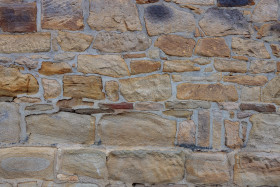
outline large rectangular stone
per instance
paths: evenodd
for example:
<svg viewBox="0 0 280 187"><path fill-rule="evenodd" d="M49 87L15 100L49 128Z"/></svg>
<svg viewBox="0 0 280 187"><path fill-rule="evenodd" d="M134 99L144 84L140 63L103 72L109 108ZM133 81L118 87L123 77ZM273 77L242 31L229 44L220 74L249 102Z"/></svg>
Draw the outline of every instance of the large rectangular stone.
<svg viewBox="0 0 280 187"><path fill-rule="evenodd" d="M200 147L210 147L210 112L207 110L199 110L198 115L198 123L197 140L197 145Z"/></svg>

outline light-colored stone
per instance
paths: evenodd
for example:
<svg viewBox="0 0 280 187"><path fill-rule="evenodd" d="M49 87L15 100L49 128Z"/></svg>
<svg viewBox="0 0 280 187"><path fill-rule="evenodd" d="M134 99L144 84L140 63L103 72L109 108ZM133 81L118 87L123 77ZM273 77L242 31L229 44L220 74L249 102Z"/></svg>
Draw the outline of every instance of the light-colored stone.
<svg viewBox="0 0 280 187"><path fill-rule="evenodd" d="M171 6L161 5L151 5L147 7L146 6L144 15L147 31L150 36L152 36L177 32L187 32L189 33L194 32L195 28L195 21L194 16L190 13L186 12L176 9Z"/></svg>
<svg viewBox="0 0 280 187"><path fill-rule="evenodd" d="M257 41L250 39L245 39L234 37L232 40L232 51L238 55L246 55L252 57L267 59L270 58L270 55L267 50L263 42Z"/></svg>
<svg viewBox="0 0 280 187"><path fill-rule="evenodd" d="M31 34L15 35L10 35L6 34L4 35L0 35L0 53L9 53L7 54L14 53L29 53L46 52L50 51L51 47L51 37L50 33L29 33Z"/></svg>
<svg viewBox="0 0 280 187"><path fill-rule="evenodd" d="M222 134L223 118L222 111L218 110L212 110L213 120L212 124L213 122L212 129L213 127L212 142L212 148L220 150L222 147Z"/></svg>
<svg viewBox="0 0 280 187"><path fill-rule="evenodd" d="M126 63L123 58L119 55L79 55L78 58L78 66L77 70L80 72L87 74L91 73L96 74L119 78L119 77L130 76L129 70Z"/></svg>
<svg viewBox="0 0 280 187"><path fill-rule="evenodd" d="M224 121L225 129L225 141L226 139L225 145L230 148L233 149L241 148L243 146L243 142L240 136L239 137L239 133L240 123L239 122L235 122L227 120Z"/></svg>
<svg viewBox="0 0 280 187"><path fill-rule="evenodd" d="M188 38L182 37L184 36L174 35L161 35L156 41L154 45L154 46L159 48L165 53L168 55L173 56L187 57L191 57L192 55L192 53L196 43L194 39Z"/></svg>
<svg viewBox="0 0 280 187"><path fill-rule="evenodd" d="M247 72L247 62L243 61L232 60L220 59L215 59L214 64L214 66L217 71L224 72L230 72L239 73L243 73Z"/></svg>
<svg viewBox="0 0 280 187"><path fill-rule="evenodd" d="M96 179L105 179L103 178L107 175L106 160L106 154L105 152L94 149L88 148L84 148L78 149L69 148L67 149L63 149L61 154L61 166L60 171L71 175L78 175L79 177L84 176L90 177Z"/></svg>
<svg viewBox="0 0 280 187"><path fill-rule="evenodd" d="M265 102L280 104L280 94L279 96L280 88L280 79L279 75L268 82L266 86L262 89L262 101Z"/></svg>
<svg viewBox="0 0 280 187"><path fill-rule="evenodd" d="M17 187L37 187L38 186L36 181L32 182L22 182L17 184Z"/></svg>
<svg viewBox="0 0 280 187"><path fill-rule="evenodd" d="M234 110L238 110L239 108L239 103L231 102L220 102L219 104L218 102L219 109L222 110L228 110L226 111Z"/></svg>
<svg viewBox="0 0 280 187"><path fill-rule="evenodd" d="M93 76L87 76L70 75L66 75L68 76L64 76L63 81L64 85L63 89L64 93L62 94L66 97L84 98L88 98L92 99L101 100L105 98L105 94L102 91L103 88L102 81L101 77Z"/></svg>
<svg viewBox="0 0 280 187"><path fill-rule="evenodd" d="M38 61L32 60L26 57L20 57L16 59L15 62L16 63L20 65L23 65L30 69L36 69L38 66Z"/></svg>
<svg viewBox="0 0 280 187"><path fill-rule="evenodd" d="M173 116L177 118L184 118L191 119L192 114L193 116L193 111L179 110L168 110L161 112L165 115L169 116Z"/></svg>
<svg viewBox="0 0 280 187"><path fill-rule="evenodd" d="M39 98L25 97L21 97L19 98L15 98L14 101L16 103L40 103L41 101L41 99Z"/></svg>
<svg viewBox="0 0 280 187"><path fill-rule="evenodd" d="M72 69L70 65L66 62L56 62L58 63L54 62L55 63L51 62L42 62L41 68L40 68L38 72L41 74L49 76L52 75L60 74L71 73L72 71Z"/></svg>
<svg viewBox="0 0 280 187"><path fill-rule="evenodd" d="M160 70L161 66L161 62L157 61L141 60L137 60L139 61L131 61L130 64L131 74L134 75L143 73L147 73L154 72Z"/></svg>
<svg viewBox="0 0 280 187"><path fill-rule="evenodd" d="M278 153L253 152L241 152L235 155L234 176L234 183L238 185L239 186L278 186L280 182L279 176L280 168L280 154Z"/></svg>
<svg viewBox="0 0 280 187"><path fill-rule="evenodd" d="M225 153L192 153L191 155L186 157L186 165L187 181L195 184L214 185L222 184L227 183L230 179L230 177L228 161L227 157Z"/></svg>
<svg viewBox="0 0 280 187"><path fill-rule="evenodd" d="M172 76L174 82L180 82L182 81L191 83L196 82L206 81L207 82L220 82L222 79L222 73L214 73L212 74L206 74L205 76L205 74L201 76L192 76L191 74L175 75Z"/></svg>
<svg viewBox="0 0 280 187"><path fill-rule="evenodd" d="M139 101L161 101L166 100L171 97L171 86L170 79L169 75L162 75L154 74L156 75L152 75L144 77L125 79L119 80L120 84L120 89L121 93L126 100L130 102Z"/></svg>
<svg viewBox="0 0 280 187"><path fill-rule="evenodd" d="M211 36L217 36L236 35L249 35L250 33L250 25L247 21L246 19L240 11L236 9L230 9L218 8L213 8L207 9L207 10L203 16L203 18L199 21L199 25L206 35Z"/></svg>
<svg viewBox="0 0 280 187"><path fill-rule="evenodd" d="M276 57L280 58L280 45L278 44L272 44L270 45L272 52L272 54Z"/></svg>
<svg viewBox="0 0 280 187"><path fill-rule="evenodd" d="M165 107L168 109L182 110L187 109L196 109L201 108L208 109L212 106L211 105L209 102L203 101L168 101L166 102L165 103Z"/></svg>
<svg viewBox="0 0 280 187"><path fill-rule="evenodd" d="M74 175L70 175L58 174L57 177L58 180L61 181L71 182L75 182L79 181L79 180L78 176Z"/></svg>
<svg viewBox="0 0 280 187"><path fill-rule="evenodd" d="M253 60L250 65L250 72L255 74L264 73L268 73L275 72L276 70L276 63L272 61L258 60Z"/></svg>
<svg viewBox="0 0 280 187"><path fill-rule="evenodd" d="M182 153L178 151L146 151L139 150L135 151L115 151L111 152L108 158L107 164L109 173L109 178L113 180L117 180L132 183L148 183L152 184L165 183L175 183L183 179L184 175L184 159Z"/></svg>
<svg viewBox="0 0 280 187"><path fill-rule="evenodd" d="M100 120L98 129L102 144L106 145L129 146L174 146L175 137L176 133L176 122L171 120L165 119L157 115L149 113L122 113L115 115L104 115Z"/></svg>
<svg viewBox="0 0 280 187"><path fill-rule="evenodd" d="M258 35L260 35L256 38L261 39L268 42L273 42L280 41L280 37L279 32L280 22L276 22L278 23L274 23L266 24L262 25L258 30ZM272 45L274 45L273 43Z"/></svg>
<svg viewBox="0 0 280 187"><path fill-rule="evenodd" d="M83 15L82 0L43 0L42 3L42 13L41 17L42 27L43 29L64 30L80 30L84 28L83 17Z"/></svg>
<svg viewBox="0 0 280 187"><path fill-rule="evenodd" d="M174 60L170 61L165 61L163 65L163 72L181 72L196 71L200 71L200 67L195 66L195 63L191 61L185 60Z"/></svg>
<svg viewBox="0 0 280 187"><path fill-rule="evenodd" d="M118 82L114 81L108 81L107 83L106 81L105 87L106 95L110 101L114 101L115 102L119 100L119 86Z"/></svg>
<svg viewBox="0 0 280 187"><path fill-rule="evenodd" d="M225 38L202 38L204 39L199 39L195 49L195 54L200 56L213 57L229 57L231 56L231 52L229 48L224 39Z"/></svg>
<svg viewBox="0 0 280 187"><path fill-rule="evenodd" d="M0 103L0 142L3 143L17 143L19 142L20 132L21 131L20 126L20 121L19 106L16 104L1 102Z"/></svg>
<svg viewBox="0 0 280 187"><path fill-rule="evenodd" d="M208 110L199 110L198 113L198 120L197 137L197 144L199 147L203 147L205 148L210 147L210 128L211 130L210 123L210 111Z"/></svg>
<svg viewBox="0 0 280 187"><path fill-rule="evenodd" d="M278 19L278 13L279 1L277 0L260 0L258 4L256 6L253 12L252 16L252 20L255 22L262 22L273 21L277 21Z"/></svg>
<svg viewBox="0 0 280 187"><path fill-rule="evenodd" d="M115 30L123 32L128 31L141 31L142 27L140 22L138 13L136 5L129 0L113 0L115 1L107 0L91 0L90 3L90 12L88 20L88 23L92 30L96 30L99 31L103 30L110 31L115 31Z"/></svg>
<svg viewBox="0 0 280 187"><path fill-rule="evenodd" d="M47 79L42 79L42 83L44 91L44 98L46 99L50 99L58 97L61 93L61 86L57 80Z"/></svg>
<svg viewBox="0 0 280 187"><path fill-rule="evenodd" d="M25 94L25 93L29 95L37 93L39 89L39 86L37 81L33 75L29 74L23 74L16 68L7 68L3 66L0 65L0 96L10 96L8 97L16 96L19 94Z"/></svg>
<svg viewBox="0 0 280 187"><path fill-rule="evenodd" d="M59 33L57 39L58 42L62 49L62 50L66 51L77 52L82 52L86 50L91 44L93 40L93 36L80 33L76 33L64 32L59 31Z"/></svg>
<svg viewBox="0 0 280 187"><path fill-rule="evenodd" d="M268 81L267 77L262 75L257 76L241 75L235 75L233 76L224 76L223 78L224 82L228 82L235 83L243 85L254 86L261 86L265 85Z"/></svg>
<svg viewBox="0 0 280 187"><path fill-rule="evenodd" d="M13 59L8 57L0 57L0 63L12 63L13 61Z"/></svg>
<svg viewBox="0 0 280 187"><path fill-rule="evenodd" d="M0 187L13 187L13 185L9 183L0 183Z"/></svg>
<svg viewBox="0 0 280 187"><path fill-rule="evenodd" d="M28 143L32 143L51 144L62 143L67 143L71 144L75 143L82 144L93 144L95 135L95 118L87 115L80 115L71 113L62 112L55 114L49 114L33 115L26 117L27 131L29 135Z"/></svg>
<svg viewBox="0 0 280 187"><path fill-rule="evenodd" d="M280 152L279 146L280 144L280 140L279 136L280 130L279 125L280 127L279 119L280 121L280 116L275 114L254 114L250 119L250 120L252 124L252 128L250 132L249 139L247 145L247 147L260 151L275 151Z"/></svg>
<svg viewBox="0 0 280 187"><path fill-rule="evenodd" d="M93 48L98 50L102 52L111 53L129 52L132 51L144 51L151 46L151 39L148 38L145 34L141 33L125 32L126 33L105 32L100 32L96 37L93 46Z"/></svg>
<svg viewBox="0 0 280 187"><path fill-rule="evenodd" d="M0 160L1 164L0 171L0 177L8 179L27 178L31 178L47 180L54 180L54 160L56 149L52 148L44 147L14 147L10 148L2 148L0 154Z"/></svg>
<svg viewBox="0 0 280 187"><path fill-rule="evenodd" d="M201 100L217 102L222 102L237 101L238 99L238 94L236 89L235 86L231 85L213 84L198 84L186 83L182 83L177 86L177 98L181 100L187 100L191 99L196 100Z"/></svg>
<svg viewBox="0 0 280 187"><path fill-rule="evenodd" d="M71 99L66 99L58 101L56 105L60 108L61 111L61 109L65 110L70 109L74 107L81 106L85 106L92 107L94 104L94 102L83 101L81 98L73 98Z"/></svg>
<svg viewBox="0 0 280 187"><path fill-rule="evenodd" d="M135 110L150 111L159 111L164 109L164 105L160 103L150 102L138 102L140 103L135 103Z"/></svg>
<svg viewBox="0 0 280 187"><path fill-rule="evenodd" d="M58 53L60 54L56 54L54 57L54 61L56 62L69 61L70 61L74 59L76 55L73 53Z"/></svg>
<svg viewBox="0 0 280 187"><path fill-rule="evenodd" d="M261 91L260 87L242 87L241 94L241 99L242 101L251 102L260 102Z"/></svg>
<svg viewBox="0 0 280 187"><path fill-rule="evenodd" d="M195 139L196 131L196 126L193 120L187 120L180 123L179 122L179 126L177 134L177 144L180 146L186 147L190 146L194 146L195 145L196 137Z"/></svg>

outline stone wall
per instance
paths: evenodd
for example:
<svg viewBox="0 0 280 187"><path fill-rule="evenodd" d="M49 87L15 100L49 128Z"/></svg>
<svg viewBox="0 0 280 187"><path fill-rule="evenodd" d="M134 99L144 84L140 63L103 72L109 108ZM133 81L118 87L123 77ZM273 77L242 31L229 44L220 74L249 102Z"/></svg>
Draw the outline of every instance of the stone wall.
<svg viewBox="0 0 280 187"><path fill-rule="evenodd" d="M165 187L225 186L229 187L258 186L280 186L280 21L279 0L36 0L0 0L0 187L142 187L146 186Z"/></svg>

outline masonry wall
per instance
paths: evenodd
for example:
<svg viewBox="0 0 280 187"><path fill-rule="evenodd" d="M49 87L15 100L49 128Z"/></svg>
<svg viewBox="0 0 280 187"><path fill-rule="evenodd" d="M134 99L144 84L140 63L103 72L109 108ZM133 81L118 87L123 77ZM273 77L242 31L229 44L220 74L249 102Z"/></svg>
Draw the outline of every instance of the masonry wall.
<svg viewBox="0 0 280 187"><path fill-rule="evenodd" d="M93 0L0 0L0 187L142 187L146 186L163 187L224 186L230 187L257 186L280 186L280 45L279 0Z"/></svg>

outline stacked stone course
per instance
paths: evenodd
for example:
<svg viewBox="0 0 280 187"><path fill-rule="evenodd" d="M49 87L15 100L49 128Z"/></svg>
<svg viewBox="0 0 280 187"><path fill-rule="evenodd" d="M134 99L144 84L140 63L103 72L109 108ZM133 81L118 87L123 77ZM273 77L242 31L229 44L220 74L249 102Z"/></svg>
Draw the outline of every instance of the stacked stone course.
<svg viewBox="0 0 280 187"><path fill-rule="evenodd" d="M280 4L279 0L16 0L0 0L0 187L184 187L207 186L239 187L252 186L280 186Z"/></svg>

